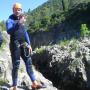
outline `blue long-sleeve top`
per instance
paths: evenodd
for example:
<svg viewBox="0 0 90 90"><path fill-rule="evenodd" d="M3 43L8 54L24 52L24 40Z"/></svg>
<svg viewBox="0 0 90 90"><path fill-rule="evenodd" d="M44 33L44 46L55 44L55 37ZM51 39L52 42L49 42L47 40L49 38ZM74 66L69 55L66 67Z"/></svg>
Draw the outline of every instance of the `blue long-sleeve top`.
<svg viewBox="0 0 90 90"><path fill-rule="evenodd" d="M12 16L11 14L6 22L6 29L8 34L11 35L12 35L12 34L16 29L17 31L17 29L19 26L17 18L13 13ZM27 32L27 30L26 29L24 35L25 33L25 38L26 42L30 45L30 40L29 36Z"/></svg>

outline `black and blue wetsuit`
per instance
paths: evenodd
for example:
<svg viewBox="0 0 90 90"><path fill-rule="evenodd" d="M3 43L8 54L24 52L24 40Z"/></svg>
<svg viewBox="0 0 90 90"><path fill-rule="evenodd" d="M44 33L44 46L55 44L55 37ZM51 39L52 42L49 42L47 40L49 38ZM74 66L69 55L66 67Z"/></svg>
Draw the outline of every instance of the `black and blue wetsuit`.
<svg viewBox="0 0 90 90"><path fill-rule="evenodd" d="M30 56L28 57L26 57L24 53L24 49L23 46L19 47L17 47L17 43L16 42L18 42L20 44L24 43L22 42L27 42L29 46L30 44L30 40L28 34L23 25L20 25L18 22L18 17L13 14L11 15L10 15L8 20L6 22L6 26L7 32L10 36L10 49L12 61L13 69L12 70L12 74L13 86L16 86L17 84L18 71L20 63L20 56L21 56L25 63L27 72L33 82L35 80L35 76L32 68L32 61Z"/></svg>

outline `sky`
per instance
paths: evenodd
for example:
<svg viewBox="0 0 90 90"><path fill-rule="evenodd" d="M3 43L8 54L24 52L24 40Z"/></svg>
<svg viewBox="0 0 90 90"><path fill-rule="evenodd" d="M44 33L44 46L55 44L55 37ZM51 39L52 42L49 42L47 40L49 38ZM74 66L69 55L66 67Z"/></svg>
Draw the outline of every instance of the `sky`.
<svg viewBox="0 0 90 90"><path fill-rule="evenodd" d="M0 0L0 21L5 20L7 20L9 16L10 15L14 12L12 12L12 7L14 3L18 2L22 4L23 12L27 12L29 10L27 9L33 10L34 9L45 2L49 0Z"/></svg>

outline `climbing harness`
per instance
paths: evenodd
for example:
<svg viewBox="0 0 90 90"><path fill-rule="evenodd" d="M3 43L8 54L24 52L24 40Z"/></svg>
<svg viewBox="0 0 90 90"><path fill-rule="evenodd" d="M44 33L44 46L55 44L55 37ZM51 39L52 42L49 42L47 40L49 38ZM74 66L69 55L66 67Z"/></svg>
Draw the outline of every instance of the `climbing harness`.
<svg viewBox="0 0 90 90"><path fill-rule="evenodd" d="M16 40L15 43L18 48L22 46L24 49L24 54L27 58L28 57L30 56L29 47L28 43L26 42L20 44L19 41Z"/></svg>

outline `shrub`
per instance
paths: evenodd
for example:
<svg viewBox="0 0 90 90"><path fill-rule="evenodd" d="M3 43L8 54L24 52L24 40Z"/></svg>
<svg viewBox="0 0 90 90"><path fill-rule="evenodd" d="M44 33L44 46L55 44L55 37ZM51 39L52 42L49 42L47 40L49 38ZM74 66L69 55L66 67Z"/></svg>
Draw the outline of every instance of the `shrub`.
<svg viewBox="0 0 90 90"><path fill-rule="evenodd" d="M80 33L82 37L88 36L90 33L90 32L86 24L81 24L81 26Z"/></svg>

